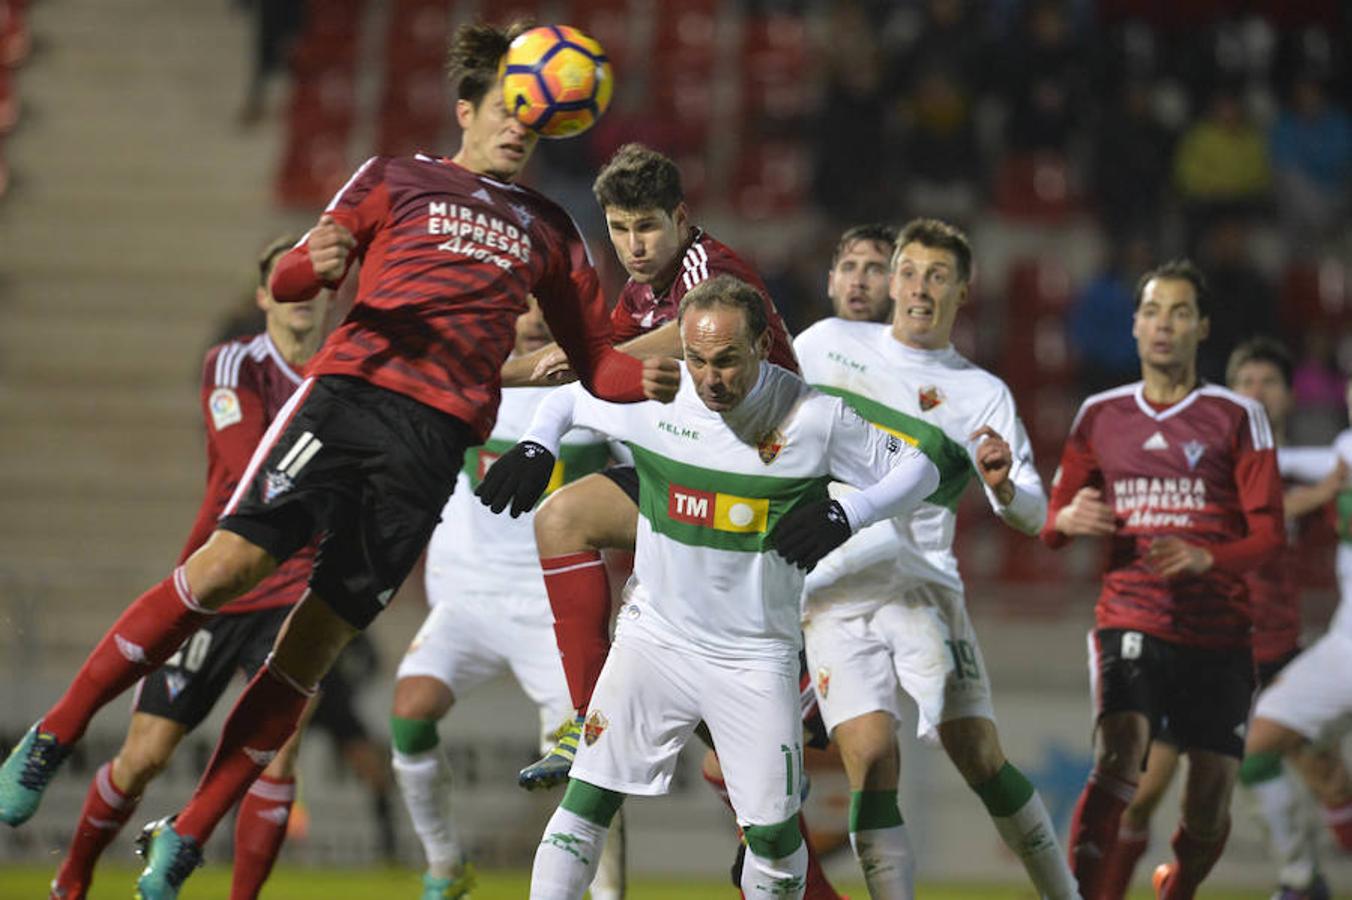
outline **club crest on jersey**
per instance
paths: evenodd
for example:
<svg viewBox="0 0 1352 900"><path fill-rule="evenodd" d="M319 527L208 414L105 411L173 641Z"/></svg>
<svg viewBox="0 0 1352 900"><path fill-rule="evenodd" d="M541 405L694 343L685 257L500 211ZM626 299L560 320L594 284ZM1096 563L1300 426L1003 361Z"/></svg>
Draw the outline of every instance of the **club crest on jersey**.
<svg viewBox="0 0 1352 900"><path fill-rule="evenodd" d="M599 710L591 710L584 724L583 735L586 746L592 746L600 738L609 725L607 717Z"/></svg>
<svg viewBox="0 0 1352 900"><path fill-rule="evenodd" d="M214 428L218 431L242 421L242 411L237 394L232 388L218 387L209 395L208 406Z"/></svg>
<svg viewBox="0 0 1352 900"><path fill-rule="evenodd" d="M168 673L165 677L166 689L168 698L171 702L175 700L187 684L188 678L180 673Z"/></svg>
<svg viewBox="0 0 1352 900"><path fill-rule="evenodd" d="M920 388L918 394L919 405L922 411L929 411L941 404L944 400L944 396L936 385L931 385Z"/></svg>
<svg viewBox="0 0 1352 900"><path fill-rule="evenodd" d="M278 496L292 489L294 485L292 478L284 472L276 471L270 471L265 474L265 483L263 493L264 502L269 503Z"/></svg>
<svg viewBox="0 0 1352 900"><path fill-rule="evenodd" d="M525 207L521 205L509 202L507 205L515 215L519 223L523 229L529 229L534 217L532 213Z"/></svg>
<svg viewBox="0 0 1352 900"><path fill-rule="evenodd" d="M831 675L829 667L819 667L816 674L816 690L819 697L825 699L829 693Z"/></svg>
<svg viewBox="0 0 1352 900"><path fill-rule="evenodd" d="M757 445L758 455L763 464L769 465L776 459L785 444L785 437L782 432L777 429L772 429L760 438Z"/></svg>
<svg viewBox="0 0 1352 900"><path fill-rule="evenodd" d="M1201 459L1205 451L1205 445L1196 440L1191 440L1184 444L1182 448L1190 470L1194 470Z"/></svg>

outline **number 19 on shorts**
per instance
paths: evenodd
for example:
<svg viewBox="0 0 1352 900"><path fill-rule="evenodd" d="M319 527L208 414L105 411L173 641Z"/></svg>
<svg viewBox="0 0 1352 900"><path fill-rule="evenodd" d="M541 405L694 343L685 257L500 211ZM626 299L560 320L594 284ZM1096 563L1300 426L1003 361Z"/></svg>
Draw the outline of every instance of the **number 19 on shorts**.
<svg viewBox="0 0 1352 900"><path fill-rule="evenodd" d="M784 758L786 778L785 782L786 788L785 796L791 796L798 790L803 772L803 750L800 742L795 742L791 747L782 743L780 749ZM795 779L795 770L798 777Z"/></svg>

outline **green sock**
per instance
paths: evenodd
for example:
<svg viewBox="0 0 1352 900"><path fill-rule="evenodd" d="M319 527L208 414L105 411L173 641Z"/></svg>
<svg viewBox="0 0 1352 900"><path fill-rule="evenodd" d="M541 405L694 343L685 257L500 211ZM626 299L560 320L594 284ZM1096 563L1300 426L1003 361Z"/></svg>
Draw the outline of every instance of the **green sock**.
<svg viewBox="0 0 1352 900"><path fill-rule="evenodd" d="M851 792L851 798L849 816L849 832L882 829L903 825L903 818L899 809L896 790L861 790Z"/></svg>
<svg viewBox="0 0 1352 900"><path fill-rule="evenodd" d="M992 817L1009 817L1025 806L1035 793L1035 788L1019 770L1007 761L997 774L987 781L973 788Z"/></svg>

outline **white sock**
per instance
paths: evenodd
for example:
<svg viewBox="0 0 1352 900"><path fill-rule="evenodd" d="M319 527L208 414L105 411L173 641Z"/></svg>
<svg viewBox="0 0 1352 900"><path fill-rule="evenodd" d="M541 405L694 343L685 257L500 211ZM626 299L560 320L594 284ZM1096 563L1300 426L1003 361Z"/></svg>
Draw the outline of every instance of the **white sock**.
<svg viewBox="0 0 1352 900"><path fill-rule="evenodd" d="M771 898L789 900L798 900L803 897L806 880L808 855L806 846L800 843L799 847L787 857L772 859L758 856L748 848L745 856L740 887L747 898Z"/></svg>
<svg viewBox="0 0 1352 900"><path fill-rule="evenodd" d="M440 746L422 753L404 754L396 750L392 754L392 768L415 831L423 847L428 864L428 872L437 877L452 877L463 864L462 852L450 813L451 773Z"/></svg>
<svg viewBox="0 0 1352 900"><path fill-rule="evenodd" d="M580 900L598 869L606 835L606 829L559 806L551 816L535 856L531 877L530 900Z"/></svg>
<svg viewBox="0 0 1352 900"><path fill-rule="evenodd" d="M1279 776L1249 786L1267 830L1271 852L1280 865L1279 882L1284 886L1296 888L1309 887L1318 871L1316 851L1316 836L1313 822L1303 809L1301 790L1289 773L1285 771Z"/></svg>
<svg viewBox="0 0 1352 900"><path fill-rule="evenodd" d="M1027 802L1009 817L992 816L992 820L1003 841L1022 862L1032 882L1042 896L1051 900L1077 900L1080 896L1076 881L1069 868L1066 857L1059 847L1055 830L1043 803L1037 793L1033 793Z"/></svg>
<svg viewBox="0 0 1352 900"><path fill-rule="evenodd" d="M915 861L906 826L902 824L884 828L866 829L850 833L850 842L864 875L870 898L874 900L915 900Z"/></svg>
<svg viewBox="0 0 1352 900"><path fill-rule="evenodd" d="M626 837L624 823L624 811L621 807L612 821L600 858L599 867L589 889L590 900L620 900L624 898L627 886L626 859Z"/></svg>

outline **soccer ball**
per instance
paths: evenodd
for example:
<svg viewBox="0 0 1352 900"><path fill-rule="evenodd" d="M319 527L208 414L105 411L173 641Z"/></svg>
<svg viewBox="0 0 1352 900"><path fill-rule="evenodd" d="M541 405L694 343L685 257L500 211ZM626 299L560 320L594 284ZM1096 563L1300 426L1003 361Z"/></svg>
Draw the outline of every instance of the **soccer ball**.
<svg viewBox="0 0 1352 900"><path fill-rule="evenodd" d="M593 125L609 105L613 88L612 68L599 42L574 27L561 25L536 27L523 33L514 40L500 63L498 74L507 108L524 124L544 137L561 138L579 134Z"/></svg>

